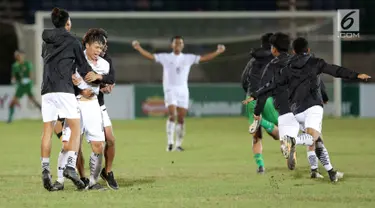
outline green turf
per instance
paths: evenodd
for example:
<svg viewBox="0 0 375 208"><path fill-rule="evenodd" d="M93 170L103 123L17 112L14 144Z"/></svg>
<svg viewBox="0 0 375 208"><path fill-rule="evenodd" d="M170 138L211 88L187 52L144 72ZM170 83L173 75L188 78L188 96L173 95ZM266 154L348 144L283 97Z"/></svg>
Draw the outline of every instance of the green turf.
<svg viewBox="0 0 375 208"><path fill-rule="evenodd" d="M202 207L241 207L314 208L326 206L332 208L375 207L375 149L374 128L375 120L348 119L338 120L325 119L323 128L324 138L334 166L345 173L345 179L337 184L331 184L328 178L321 180L310 180L305 148L299 147L297 171L288 171L279 149L279 144L267 136L264 140L264 156L267 173L263 175L255 175L256 168L251 151L251 139L247 132L247 122L245 118L210 118L208 119L188 119L186 139L184 145L186 152L166 152L165 121L157 119L114 122L115 133L117 140L117 155L114 166L115 175L121 187L120 191L109 191L105 192L87 191L81 192L75 191L70 181L66 184L66 191L50 193L42 188L40 176L40 140L42 124L40 121L15 121L12 125L0 124L2 139L0 175L0 207L8 208L19 207L53 208L60 207L70 208L115 207L127 208L132 207L159 208ZM53 175L55 175L56 160L60 145L58 140L54 136L52 163ZM90 152L85 144L86 164ZM320 167L326 177L326 172Z"/></svg>

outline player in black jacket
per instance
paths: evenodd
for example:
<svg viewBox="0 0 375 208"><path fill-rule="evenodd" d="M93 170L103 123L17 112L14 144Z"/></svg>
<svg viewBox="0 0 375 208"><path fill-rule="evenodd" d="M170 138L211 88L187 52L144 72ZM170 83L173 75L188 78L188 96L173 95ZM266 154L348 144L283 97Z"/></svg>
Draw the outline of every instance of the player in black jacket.
<svg viewBox="0 0 375 208"><path fill-rule="evenodd" d="M295 138L298 144L311 145L313 144L313 137L307 134L302 134L298 135L299 129L299 125L289 106L288 97L288 91L287 86L282 86L275 88L271 88L269 85L282 78L281 70L287 66L290 56L288 53L290 42L289 36L282 33L277 33L271 37L270 42L272 46L272 52L275 57L268 65L266 68L264 76L268 76L263 79L262 77L262 84L266 86L261 88L252 94L250 100L255 97L257 100L256 107L254 113L255 120L259 120L261 119L260 115L265 105L265 101L267 98L272 96L274 99L275 106L279 113L278 122L279 132L279 136L282 143L281 148L282 152L288 161L288 169L294 169L296 161L296 156L295 151L290 155L286 141L286 137L289 136ZM257 126L257 122L254 122L254 126Z"/></svg>
<svg viewBox="0 0 375 208"><path fill-rule="evenodd" d="M71 128L72 133L68 146L68 150L67 165L63 173L66 178L71 179L78 189L85 188L85 184L80 179L75 170L77 155L80 144L80 118L77 100L74 95L74 89L72 81L72 75L77 71L83 77L95 77L95 75L85 58L81 45L72 34L69 33L71 26L71 22L67 11L54 8L51 15L52 21L55 27L54 29L44 29L42 36L43 41L42 52L42 56L44 61L43 80L41 88L42 98L42 114L44 125L44 129L42 139L41 152L42 168L43 170L42 175L43 184L46 189L50 191L55 190L52 184L50 173L49 160L51 148L51 139L53 132L53 125L57 118L58 113L66 118L66 121Z"/></svg>
<svg viewBox="0 0 375 208"><path fill-rule="evenodd" d="M288 66L281 70L279 78L274 80L267 84L264 88L260 89L257 93L262 94L274 89L287 88L289 92L289 102L298 122L302 125L305 130L305 132L312 136L317 143L317 147L322 151L319 158L325 168L328 172L332 182L337 182L339 178L343 178L343 173L335 171L331 165L327 149L324 147L321 137L320 139L322 125L323 113L323 107L322 96L320 86L321 81L319 74L324 73L329 74L335 77L338 77L355 80L366 80L372 78L366 74L361 74L337 65L328 64L322 59L314 57L308 53L310 52L307 40L303 38L297 38L293 43L293 49L295 54L291 59ZM291 137L287 137L288 148L287 155L290 154L290 150L293 149L296 144L295 138Z"/></svg>
<svg viewBox="0 0 375 208"><path fill-rule="evenodd" d="M271 52L271 47L269 41L270 37L274 34L270 33L266 33L261 38L261 47L251 51L251 55L252 57L247 64L242 74L241 81L242 79L242 86L247 96L259 89L262 76L265 68L268 63L274 58ZM262 114L263 116L260 122L260 126L253 135L253 145L252 147L255 161L257 165L257 172L261 174L265 172L264 164L264 160L262 154L262 132L260 127L263 127L275 140L279 140L278 135L277 120L278 114L274 107L272 98L268 98L266 106ZM246 107L246 111L249 122L249 128L254 120L253 114L254 114L255 101L247 104Z"/></svg>
<svg viewBox="0 0 375 208"><path fill-rule="evenodd" d="M105 167L101 172L101 176L106 182L108 186L112 189L116 190L119 188L117 182L114 178L114 175L111 169L115 153L115 136L114 138L111 122L104 104L104 94L112 93L111 92L114 86L115 80L115 73L112 62L110 56L106 53L107 49L107 42L108 36L107 32L103 29L99 28L100 29L94 29L100 31L105 40L105 45L101 57L105 59L110 65L110 70L108 74L102 75L101 80L96 81L93 83L101 84L101 88L98 97L98 101L100 106L102 110L103 122L105 129L106 146L104 151L105 161ZM84 159L81 148L78 156L77 165L77 169L83 182L88 186L89 179L85 177L84 164ZM60 140L62 136L64 122L65 118L59 118L59 119L55 126L55 133ZM54 185L58 190L62 190L64 187L62 181L56 181ZM76 95L84 93L80 89L76 88ZM80 80L74 80L78 84ZM58 176L60 170L58 166ZM60 161L60 154L59 159Z"/></svg>

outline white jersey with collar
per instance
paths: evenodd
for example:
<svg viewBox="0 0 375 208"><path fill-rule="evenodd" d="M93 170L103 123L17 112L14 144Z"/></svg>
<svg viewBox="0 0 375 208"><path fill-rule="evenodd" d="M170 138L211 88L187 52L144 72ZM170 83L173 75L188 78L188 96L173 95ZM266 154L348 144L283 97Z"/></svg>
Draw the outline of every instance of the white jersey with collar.
<svg viewBox="0 0 375 208"><path fill-rule="evenodd" d="M110 69L110 64L106 60L99 56L97 61L96 62L96 63L93 62L88 59L86 54L86 50L84 51L85 57L86 59L91 67L92 67L93 71L97 73L97 74L104 75L108 74ZM83 89L87 89L90 88L97 96L99 93L100 89L100 85L98 84L88 83L83 80L83 77L81 82L79 88ZM81 77L76 71L76 77L80 78ZM79 97L80 97L80 95L76 96Z"/></svg>
<svg viewBox="0 0 375 208"><path fill-rule="evenodd" d="M172 88L188 88L188 78L192 64L198 64L200 60L200 56L198 55L181 53L177 55L173 53L160 53L154 54L155 61L163 66L163 86L164 90Z"/></svg>

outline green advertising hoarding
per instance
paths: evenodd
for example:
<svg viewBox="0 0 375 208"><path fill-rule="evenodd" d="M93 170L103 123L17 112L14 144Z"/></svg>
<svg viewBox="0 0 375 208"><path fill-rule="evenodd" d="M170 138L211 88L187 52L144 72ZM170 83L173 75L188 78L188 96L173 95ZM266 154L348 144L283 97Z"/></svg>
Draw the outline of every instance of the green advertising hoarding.
<svg viewBox="0 0 375 208"><path fill-rule="evenodd" d="M237 116L244 115L244 108L241 102L244 98L245 94L240 86L236 84L191 84L189 87L190 96L189 111L188 115L196 117L217 116ZM135 85L134 89L135 99L135 117L163 117L167 115L167 110L165 105L162 85ZM355 83L351 84L343 83L342 88L342 116L359 116L359 84ZM334 114L333 95L333 89L332 84L328 83L326 85L328 95L330 99L329 103L325 108L325 114L330 115Z"/></svg>

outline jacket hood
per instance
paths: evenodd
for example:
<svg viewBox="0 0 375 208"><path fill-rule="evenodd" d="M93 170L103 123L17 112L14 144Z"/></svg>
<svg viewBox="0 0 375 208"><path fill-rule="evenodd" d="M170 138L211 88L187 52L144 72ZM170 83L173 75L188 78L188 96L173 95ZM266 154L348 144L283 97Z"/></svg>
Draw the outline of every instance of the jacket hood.
<svg viewBox="0 0 375 208"><path fill-rule="evenodd" d="M58 46L65 42L66 37L70 35L70 33L63 28L56 28L52 29L45 29L42 34L42 40L48 44L52 44L56 46Z"/></svg>
<svg viewBox="0 0 375 208"><path fill-rule="evenodd" d="M291 57L290 64L292 68L299 69L303 68L307 63L312 56L313 55L308 54L305 54L301 55L293 55L295 56Z"/></svg>
<svg viewBox="0 0 375 208"><path fill-rule="evenodd" d="M253 49L251 52L251 56L255 58L256 59L269 58L267 57L272 56L272 54L270 50L270 49L259 48L257 49Z"/></svg>

